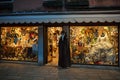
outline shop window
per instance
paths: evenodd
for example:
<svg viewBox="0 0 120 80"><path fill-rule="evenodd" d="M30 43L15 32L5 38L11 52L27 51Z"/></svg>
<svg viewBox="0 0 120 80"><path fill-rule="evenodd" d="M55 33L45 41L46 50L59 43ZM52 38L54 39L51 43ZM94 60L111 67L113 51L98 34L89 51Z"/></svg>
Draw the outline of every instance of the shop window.
<svg viewBox="0 0 120 80"><path fill-rule="evenodd" d="M43 6L49 8L61 8L62 6L62 1L60 0L46 0L48 1L43 1Z"/></svg>
<svg viewBox="0 0 120 80"><path fill-rule="evenodd" d="M3 3L5 4L0 4L0 12L3 13L9 13L13 11L13 4L9 3Z"/></svg>
<svg viewBox="0 0 120 80"><path fill-rule="evenodd" d="M89 4L89 1L87 0L66 0L65 5L66 8L69 9L74 9L72 10L76 9L79 9L88 8Z"/></svg>
<svg viewBox="0 0 120 80"><path fill-rule="evenodd" d="M88 64L105 65L118 65L118 27L116 26L71 26L70 29L70 45L71 59L72 63L83 64Z"/></svg>
<svg viewBox="0 0 120 80"><path fill-rule="evenodd" d="M0 0L0 2L4 2L2 3L9 2L13 2L15 0Z"/></svg>
<svg viewBox="0 0 120 80"><path fill-rule="evenodd" d="M0 51L0 59L5 60L13 60L28 61L37 61L38 47L38 27L34 26L27 27L21 26L23 27L1 27L1 44L0 48L1 46Z"/></svg>

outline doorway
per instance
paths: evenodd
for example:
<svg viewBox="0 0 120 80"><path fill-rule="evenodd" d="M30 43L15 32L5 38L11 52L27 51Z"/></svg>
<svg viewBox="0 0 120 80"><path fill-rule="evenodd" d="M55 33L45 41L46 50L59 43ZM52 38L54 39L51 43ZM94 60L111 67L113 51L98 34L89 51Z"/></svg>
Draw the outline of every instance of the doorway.
<svg viewBox="0 0 120 80"><path fill-rule="evenodd" d="M59 56L58 54L59 50L58 52L59 48L58 50L58 45L60 34L62 30L62 27L48 27L47 31L48 33L47 32L48 40L47 44L48 42L47 46L48 44L48 49L47 62L48 65L57 66L58 64L58 56Z"/></svg>

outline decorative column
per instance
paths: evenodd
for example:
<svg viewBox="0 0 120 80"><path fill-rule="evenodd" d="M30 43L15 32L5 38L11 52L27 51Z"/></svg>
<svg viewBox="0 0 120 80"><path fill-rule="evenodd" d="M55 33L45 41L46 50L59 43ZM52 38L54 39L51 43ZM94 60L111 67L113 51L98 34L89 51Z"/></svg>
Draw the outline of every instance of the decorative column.
<svg viewBox="0 0 120 80"><path fill-rule="evenodd" d="M62 0L62 11L65 11L65 0Z"/></svg>
<svg viewBox="0 0 120 80"><path fill-rule="evenodd" d="M118 44L118 52L119 50L118 55L119 57L118 58L119 62L118 60L119 63L118 64L120 68L120 24L118 27L118 37L119 35Z"/></svg>
<svg viewBox="0 0 120 80"><path fill-rule="evenodd" d="M44 40L43 31L43 26L39 26L38 29L38 65L41 66L44 64L44 45L43 38Z"/></svg>
<svg viewBox="0 0 120 80"><path fill-rule="evenodd" d="M1 40L2 30L0 25L0 48L2 46L2 42L1 44L2 41L1 42L2 39Z"/></svg>
<svg viewBox="0 0 120 80"><path fill-rule="evenodd" d="M1 26L0 28L0 47L1 45Z"/></svg>
<svg viewBox="0 0 120 80"><path fill-rule="evenodd" d="M67 53L68 65L69 67L71 64L71 59L70 55L71 57L70 46L70 26L63 26L63 30L66 32L67 36L67 42L68 48L67 46L68 52Z"/></svg>

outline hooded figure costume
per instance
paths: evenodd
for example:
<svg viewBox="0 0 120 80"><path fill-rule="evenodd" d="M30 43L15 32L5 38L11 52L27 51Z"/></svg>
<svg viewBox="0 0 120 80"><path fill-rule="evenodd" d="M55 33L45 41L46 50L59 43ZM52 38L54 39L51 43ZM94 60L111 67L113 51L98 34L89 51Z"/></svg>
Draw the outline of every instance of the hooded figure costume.
<svg viewBox="0 0 120 80"><path fill-rule="evenodd" d="M59 55L58 66L64 68L70 67L71 63L70 65L70 54L68 42L66 33L63 31L61 32L61 36L59 40Z"/></svg>

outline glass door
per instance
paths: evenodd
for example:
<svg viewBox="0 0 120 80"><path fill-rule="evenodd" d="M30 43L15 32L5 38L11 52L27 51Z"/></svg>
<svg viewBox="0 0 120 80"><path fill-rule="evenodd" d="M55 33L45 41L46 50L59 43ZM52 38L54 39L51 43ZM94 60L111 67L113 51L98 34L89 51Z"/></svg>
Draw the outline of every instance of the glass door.
<svg viewBox="0 0 120 80"><path fill-rule="evenodd" d="M58 52L58 45L60 34L62 30L62 27L48 27L48 53L47 60L48 64L53 65L57 65L58 63L58 55L59 57Z"/></svg>

